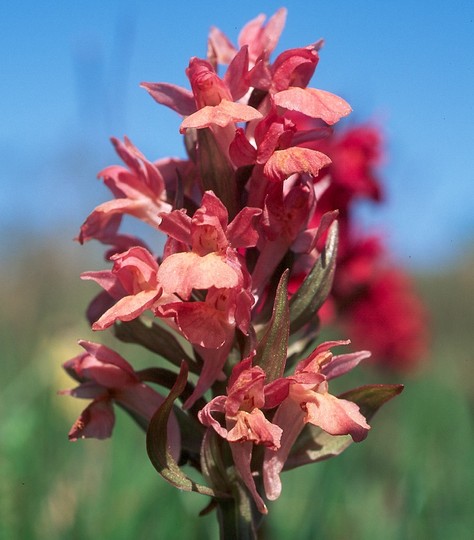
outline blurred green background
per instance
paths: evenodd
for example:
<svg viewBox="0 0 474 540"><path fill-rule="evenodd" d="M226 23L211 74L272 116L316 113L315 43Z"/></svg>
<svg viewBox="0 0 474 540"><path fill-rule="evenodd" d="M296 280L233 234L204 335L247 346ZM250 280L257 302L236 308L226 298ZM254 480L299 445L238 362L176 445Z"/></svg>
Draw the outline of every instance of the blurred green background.
<svg viewBox="0 0 474 540"><path fill-rule="evenodd" d="M143 433L120 411L112 440L68 442L66 433L86 402L58 395L56 390L74 385L62 372L61 363L79 353L77 338L104 340L105 334L93 337L82 313L97 288L79 280L80 271L101 266L100 256L70 242L39 242L4 261L0 269L1 335L0 482L0 539L5 540L28 539L94 539L217 538L215 514L197 518L197 513L208 504L206 497L193 493L181 493L164 482L153 469L146 455ZM270 514L265 530L266 539L431 539L471 539L474 529L474 440L473 417L474 391L472 334L474 279L472 259L467 258L452 268L416 277L418 289L430 309L433 339L430 359L416 376L390 376L363 366L340 381L346 389L368 382L402 382L407 385L403 394L380 411L371 422L373 429L367 440L334 459L283 474L282 498L270 505ZM138 368L148 366L151 357L134 346L119 343L116 348Z"/></svg>

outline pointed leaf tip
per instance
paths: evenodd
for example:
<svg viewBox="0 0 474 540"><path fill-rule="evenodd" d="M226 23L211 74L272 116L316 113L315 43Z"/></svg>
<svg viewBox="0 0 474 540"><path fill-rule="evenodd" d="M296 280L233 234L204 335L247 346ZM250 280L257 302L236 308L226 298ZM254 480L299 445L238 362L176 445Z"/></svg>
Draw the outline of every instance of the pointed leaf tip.
<svg viewBox="0 0 474 540"><path fill-rule="evenodd" d="M401 393L405 386L401 384L375 384L373 385L366 385L346 392L337 397L348 400L356 403L367 420L370 420L380 407Z"/></svg>
<svg viewBox="0 0 474 540"><path fill-rule="evenodd" d="M259 366L265 371L267 383L283 376L287 357L287 353L289 334L289 321L288 282L289 270L287 269L282 274L276 291L272 315L265 333L258 345L256 354L255 365Z"/></svg>
<svg viewBox="0 0 474 540"><path fill-rule="evenodd" d="M338 224L335 220L330 227L325 247L316 261L311 271L307 276L298 290L292 297L290 303L290 310L291 332L295 332L312 319L317 313L329 294L332 284L336 265L336 261L338 240Z"/></svg>

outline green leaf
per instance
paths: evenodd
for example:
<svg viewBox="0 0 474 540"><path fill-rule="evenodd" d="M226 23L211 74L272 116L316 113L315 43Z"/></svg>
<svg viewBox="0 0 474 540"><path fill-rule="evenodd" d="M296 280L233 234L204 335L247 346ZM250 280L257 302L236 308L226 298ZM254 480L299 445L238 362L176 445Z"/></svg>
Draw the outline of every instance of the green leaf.
<svg viewBox="0 0 474 540"><path fill-rule="evenodd" d="M299 466L331 458L340 454L353 443L352 438L348 435L334 436L327 433L317 426L307 424L295 443L285 464L284 470L289 470ZM356 403L365 417L369 421L381 406L397 395L401 393L404 385L381 385L368 385L348 391L338 397Z"/></svg>
<svg viewBox="0 0 474 540"><path fill-rule="evenodd" d="M290 301L290 319L291 325L290 329L292 333L298 330L315 316L329 294L332 285L336 264L338 237L338 226L336 221L330 227L325 247L316 261L311 271L307 276L296 293L292 297Z"/></svg>
<svg viewBox="0 0 474 540"><path fill-rule="evenodd" d="M265 371L268 383L278 378L283 376L287 357L287 353L289 333L289 307L287 287L288 283L289 270L288 269L283 272L276 291L272 315L265 333L257 346L255 360L254 364L259 366Z"/></svg>
<svg viewBox="0 0 474 540"><path fill-rule="evenodd" d="M402 392L405 386L398 384L389 385L383 384L377 384L375 385L366 385L346 392L338 396L339 398L348 400L354 402L360 407L361 412L369 421L381 406Z"/></svg>
<svg viewBox="0 0 474 540"><path fill-rule="evenodd" d="M208 128L204 128L197 131L198 149L198 157L202 184L204 190L212 190L227 208L230 222L238 212L237 200L236 182L233 168L217 142L212 131Z"/></svg>
<svg viewBox="0 0 474 540"><path fill-rule="evenodd" d="M155 468L164 479L177 488L187 491L193 491L213 497L220 495L212 489L208 487L197 483L187 476L179 466L168 450L167 437L167 430L168 420L172 410L174 402L182 393L186 385L188 370L185 362L183 362L175 384L171 390L168 396L151 419L146 438L147 452L150 460Z"/></svg>
<svg viewBox="0 0 474 540"><path fill-rule="evenodd" d="M198 365L185 351L173 334L158 324L152 322L150 326L138 318L128 322L122 322L114 324L114 332L117 338L124 342L129 343L138 344L157 354L180 368L181 361L185 360L189 366L189 370L194 373L199 373L200 369Z"/></svg>
<svg viewBox="0 0 474 540"><path fill-rule="evenodd" d="M284 466L283 470L289 470L303 465L320 461L334 457L343 452L353 442L350 435L334 436L323 431L322 429L311 424L307 424L296 441Z"/></svg>

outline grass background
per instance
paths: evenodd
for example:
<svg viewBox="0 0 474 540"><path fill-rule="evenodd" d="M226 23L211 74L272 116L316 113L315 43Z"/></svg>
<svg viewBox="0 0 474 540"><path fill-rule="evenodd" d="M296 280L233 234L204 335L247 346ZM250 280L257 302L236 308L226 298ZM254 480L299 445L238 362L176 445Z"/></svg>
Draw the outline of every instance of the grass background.
<svg viewBox="0 0 474 540"><path fill-rule="evenodd" d="M57 389L72 387L72 382L62 372L61 363L79 353L77 338L104 340L105 335L93 337L82 314L96 288L78 280L79 273L92 267L80 247L50 242L31 247L1 263L0 273L0 330L1 350L0 403L0 540L46 539L113 540L181 538L185 539L218 538L214 514L200 518L196 515L208 502L207 498L193 493L181 493L165 483L155 472L146 455L143 433L119 411L114 435L111 440L69 442L66 434L85 402L57 395ZM366 367L348 375L341 381L346 389L368 382L405 382L405 393L382 409L372 421L373 429L365 443L353 445L339 458L284 473L282 498L270 505L270 515L264 533L266 539L423 540L471 540L474 529L474 356L472 344L474 313L474 278L472 260L467 260L448 270L417 277L418 287L431 312L433 342L430 358L423 370L413 377L389 376ZM130 345L120 344L116 348L138 368L151 364L150 355Z"/></svg>

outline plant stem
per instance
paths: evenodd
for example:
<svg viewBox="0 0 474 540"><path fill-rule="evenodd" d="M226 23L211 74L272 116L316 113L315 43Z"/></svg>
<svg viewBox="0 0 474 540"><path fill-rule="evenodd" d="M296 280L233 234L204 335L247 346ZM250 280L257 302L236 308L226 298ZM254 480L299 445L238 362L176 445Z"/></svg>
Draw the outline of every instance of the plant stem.
<svg viewBox="0 0 474 540"><path fill-rule="evenodd" d="M257 512L251 499L243 486L238 484L235 486L234 497L227 499L222 499L218 501L217 513L220 527L220 540L257 540L257 533L256 516Z"/></svg>

